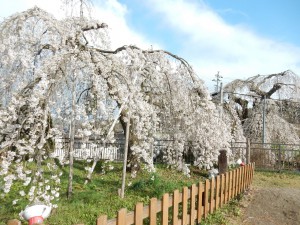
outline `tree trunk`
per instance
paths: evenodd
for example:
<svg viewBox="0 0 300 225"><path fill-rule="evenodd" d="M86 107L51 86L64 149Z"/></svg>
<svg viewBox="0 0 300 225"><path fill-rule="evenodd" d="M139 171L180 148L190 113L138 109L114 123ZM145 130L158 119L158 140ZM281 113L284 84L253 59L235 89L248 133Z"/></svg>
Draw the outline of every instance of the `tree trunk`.
<svg viewBox="0 0 300 225"><path fill-rule="evenodd" d="M128 172L132 172L133 168L136 168L134 169L138 170L141 168L137 167L134 167L134 155L132 153L131 147L133 144L133 142L134 134L130 133L130 129L129 132L129 139L127 145L128 145L127 148L127 170ZM128 124L124 121L125 115L122 113L119 118L119 120L123 129L125 135L126 137L126 124Z"/></svg>
<svg viewBox="0 0 300 225"><path fill-rule="evenodd" d="M68 190L67 195L68 199L70 199L72 195L72 191L73 175L73 158L74 148L75 130L75 116L76 98L75 85L75 81L74 79L72 86L72 113L71 118L70 135L70 139L69 158L69 175L68 186Z"/></svg>
<svg viewBox="0 0 300 225"><path fill-rule="evenodd" d="M126 175L127 162L127 158L129 142L130 119L130 116L127 117L129 117L127 122L126 125L126 134L124 150L124 157L123 168L122 179L121 196L119 197L124 198L125 192Z"/></svg>

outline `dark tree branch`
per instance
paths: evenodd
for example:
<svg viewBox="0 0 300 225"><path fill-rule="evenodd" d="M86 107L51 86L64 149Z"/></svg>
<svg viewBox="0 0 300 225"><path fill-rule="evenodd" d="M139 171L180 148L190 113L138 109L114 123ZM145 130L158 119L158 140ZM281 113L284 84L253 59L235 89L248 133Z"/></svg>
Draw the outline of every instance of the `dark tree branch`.
<svg viewBox="0 0 300 225"><path fill-rule="evenodd" d="M88 87L90 88L87 88L81 92L77 100L77 103L75 104L78 104L83 93L90 90L91 88L92 90L92 87Z"/></svg>
<svg viewBox="0 0 300 225"><path fill-rule="evenodd" d="M37 55L40 55L43 50L52 50L54 54L56 51L56 49L52 46L50 44L46 44L44 45L43 45L41 49L37 52Z"/></svg>
<svg viewBox="0 0 300 225"><path fill-rule="evenodd" d="M86 31L95 30L105 28L109 27L108 26L108 25L104 23L99 24L98 22L96 25L92 25L88 26L88 25L84 27L82 27L82 31Z"/></svg>

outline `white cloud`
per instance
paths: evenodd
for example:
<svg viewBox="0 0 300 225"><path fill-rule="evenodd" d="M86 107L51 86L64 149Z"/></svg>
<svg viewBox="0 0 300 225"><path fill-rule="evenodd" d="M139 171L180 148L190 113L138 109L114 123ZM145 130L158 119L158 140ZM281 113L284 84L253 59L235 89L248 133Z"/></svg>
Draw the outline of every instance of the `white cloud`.
<svg viewBox="0 0 300 225"><path fill-rule="evenodd" d="M116 48L125 45L136 45L143 48L150 48L151 45L158 46L157 44L150 41L145 37L143 35L136 32L131 28L129 26L126 20L127 9L126 6L120 3L116 0L99 0L93 4L94 6L91 13L93 18L99 20L108 24L112 44L112 48ZM0 10L0 16L7 16L18 11L23 11L35 6L37 6L52 14L57 18L61 18L65 16L66 12L62 10L63 8L62 1L60 0L16 0L19 4L9 4L5 11ZM2 5L6 4L6 1L0 0L0 4ZM78 11L79 13L79 5L77 5ZM75 11L76 9L72 9Z"/></svg>
<svg viewBox="0 0 300 225"><path fill-rule="evenodd" d="M112 44L113 48L119 47L123 45L135 45L144 48L150 48L151 45L157 46L157 44L150 41L146 39L146 37L141 34L134 31L127 23L126 19L127 9L125 5L123 5L116 0L101 0L96 3L101 6L100 7L96 5L93 11L93 17L98 19L107 23L110 31Z"/></svg>
<svg viewBox="0 0 300 225"><path fill-rule="evenodd" d="M187 58L204 79L210 79L219 71L225 77L240 78L252 76L258 74L266 74L279 72L290 69L299 74L300 70L299 66L300 58L300 48L286 43L280 43L260 36L253 31L246 27L241 25L229 25L217 14L213 10L209 8L201 1L165 0L150 0L151 9L160 14L168 25L174 29L179 34L185 37L180 54Z"/></svg>
<svg viewBox="0 0 300 225"><path fill-rule="evenodd" d="M148 0L149 11L156 13L155 18L161 26L166 25L172 28L173 32L169 38L180 38L180 42L176 54L187 59L198 73L201 78L209 82L213 79L218 70L224 78L224 82L229 82L225 78L229 79L244 78L258 74L267 74L279 72L290 69L300 75L300 48L286 43L282 43L262 37L249 28L244 25L231 25L226 23L221 16L208 7L202 0ZM128 11L127 6L116 0L99 0L94 2L94 10L91 12L93 17L108 24L111 36L112 46L114 48L127 44L134 44L143 48L149 48L152 44L156 49L161 47L147 39L146 34L139 33L130 27L126 19ZM7 16L15 11L25 10L36 5L42 8L60 18L65 14L61 9L61 0L20 0L10 1L0 0L0 5L8 5L5 9L1 7L0 12L0 16ZM168 50L172 51L172 46L168 46Z"/></svg>
<svg viewBox="0 0 300 225"><path fill-rule="evenodd" d="M33 8L31 7L37 6L48 12L52 14L57 18L62 18L64 15L64 13L62 9L62 5L61 0L53 0L49 1L45 0L23 0L25 4L26 7L22 10L26 10L29 8Z"/></svg>

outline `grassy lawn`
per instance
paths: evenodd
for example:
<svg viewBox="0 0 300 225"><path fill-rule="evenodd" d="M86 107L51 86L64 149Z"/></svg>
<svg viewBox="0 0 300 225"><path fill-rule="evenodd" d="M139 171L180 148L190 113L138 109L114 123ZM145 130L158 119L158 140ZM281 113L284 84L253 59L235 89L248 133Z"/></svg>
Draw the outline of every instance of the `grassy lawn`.
<svg viewBox="0 0 300 225"><path fill-rule="evenodd" d="M52 225L70 225L82 223L86 225L95 224L96 219L99 215L106 214L110 218L114 218L118 210L122 208L126 208L131 212L137 202L149 203L150 198L155 197L160 198L164 193L171 192L178 188L181 192L182 186L189 186L200 181L204 181L208 175L194 168L191 168L191 177L189 178L181 173L162 165L156 165L157 172L153 174L146 172L139 173L137 177L133 179L128 172L127 177L125 198L121 199L118 195L118 190L121 186L122 172L122 164L112 164L114 168L106 172L105 174L101 173L101 162L96 168L92 180L89 184L84 185L86 174L84 170L86 163L76 161L74 173L74 192L73 196L69 201L66 197L68 174L68 167L63 168L64 172L62 179L61 190L61 196L57 209L53 209L51 215L45 222ZM300 188L300 174L286 173L262 172L256 171L253 185L257 187L283 187ZM233 199L225 206L209 216L205 221L201 222L201 225L225 224L231 224L231 221L240 216L239 199L243 197L240 195L237 199ZM25 206L25 202L19 206L12 206L11 202L16 198L18 192L18 188L14 187L12 192L0 203L0 225L4 225L7 220L15 218L19 218L18 214Z"/></svg>
<svg viewBox="0 0 300 225"><path fill-rule="evenodd" d="M258 171L257 171L256 171L254 176L253 185L257 187L278 187L278 188L282 187L295 188L300 189L300 172L289 172L287 171L279 173L279 172Z"/></svg>
<svg viewBox="0 0 300 225"><path fill-rule="evenodd" d="M176 189L180 190L184 186L189 186L200 181L206 179L205 174L196 169L192 169L190 178L172 169L169 169L162 165L156 165L157 173L153 174L145 172L139 173L137 177L133 179L128 172L127 177L127 185L124 199L119 198L117 189L121 188L122 170L122 164L112 164L114 168L104 174L101 173L101 167L100 162L93 175L92 182L84 186L86 174L84 170L85 163L76 162L74 173L74 193L72 198L68 200L63 192L67 190L68 171L68 167L63 168L64 172L62 179L61 190L61 196L57 209L53 209L50 217L45 222L52 225L70 225L78 223L90 224L94 225L97 217L102 214L106 214L110 218L115 217L118 210L122 208L126 208L131 211L137 202L141 202L148 204L150 198L155 197L160 198L165 192L171 192ZM12 201L17 197L18 190L13 188L11 193L0 204L0 225L6 224L5 222L10 219L19 218L18 214L25 207L25 203L18 206L12 206Z"/></svg>

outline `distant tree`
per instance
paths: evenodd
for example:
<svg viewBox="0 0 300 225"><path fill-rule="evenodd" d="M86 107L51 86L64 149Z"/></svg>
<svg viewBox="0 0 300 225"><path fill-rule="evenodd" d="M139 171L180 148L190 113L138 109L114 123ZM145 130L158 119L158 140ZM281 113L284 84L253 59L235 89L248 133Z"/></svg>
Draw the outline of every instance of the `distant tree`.
<svg viewBox="0 0 300 225"><path fill-rule="evenodd" d="M276 74L266 75L259 75L243 80L235 80L225 86L224 91L230 105L236 109L244 128L245 135L258 143L262 141L263 119L263 112L265 108L265 116L266 122L265 126L266 134L265 141L270 142L299 143L299 137L297 129L295 125L295 121L287 120L287 117L281 113L285 111L286 116L290 110L287 106L283 111L284 106L284 102L288 102L292 101L296 103L300 98L300 78L290 70Z"/></svg>

